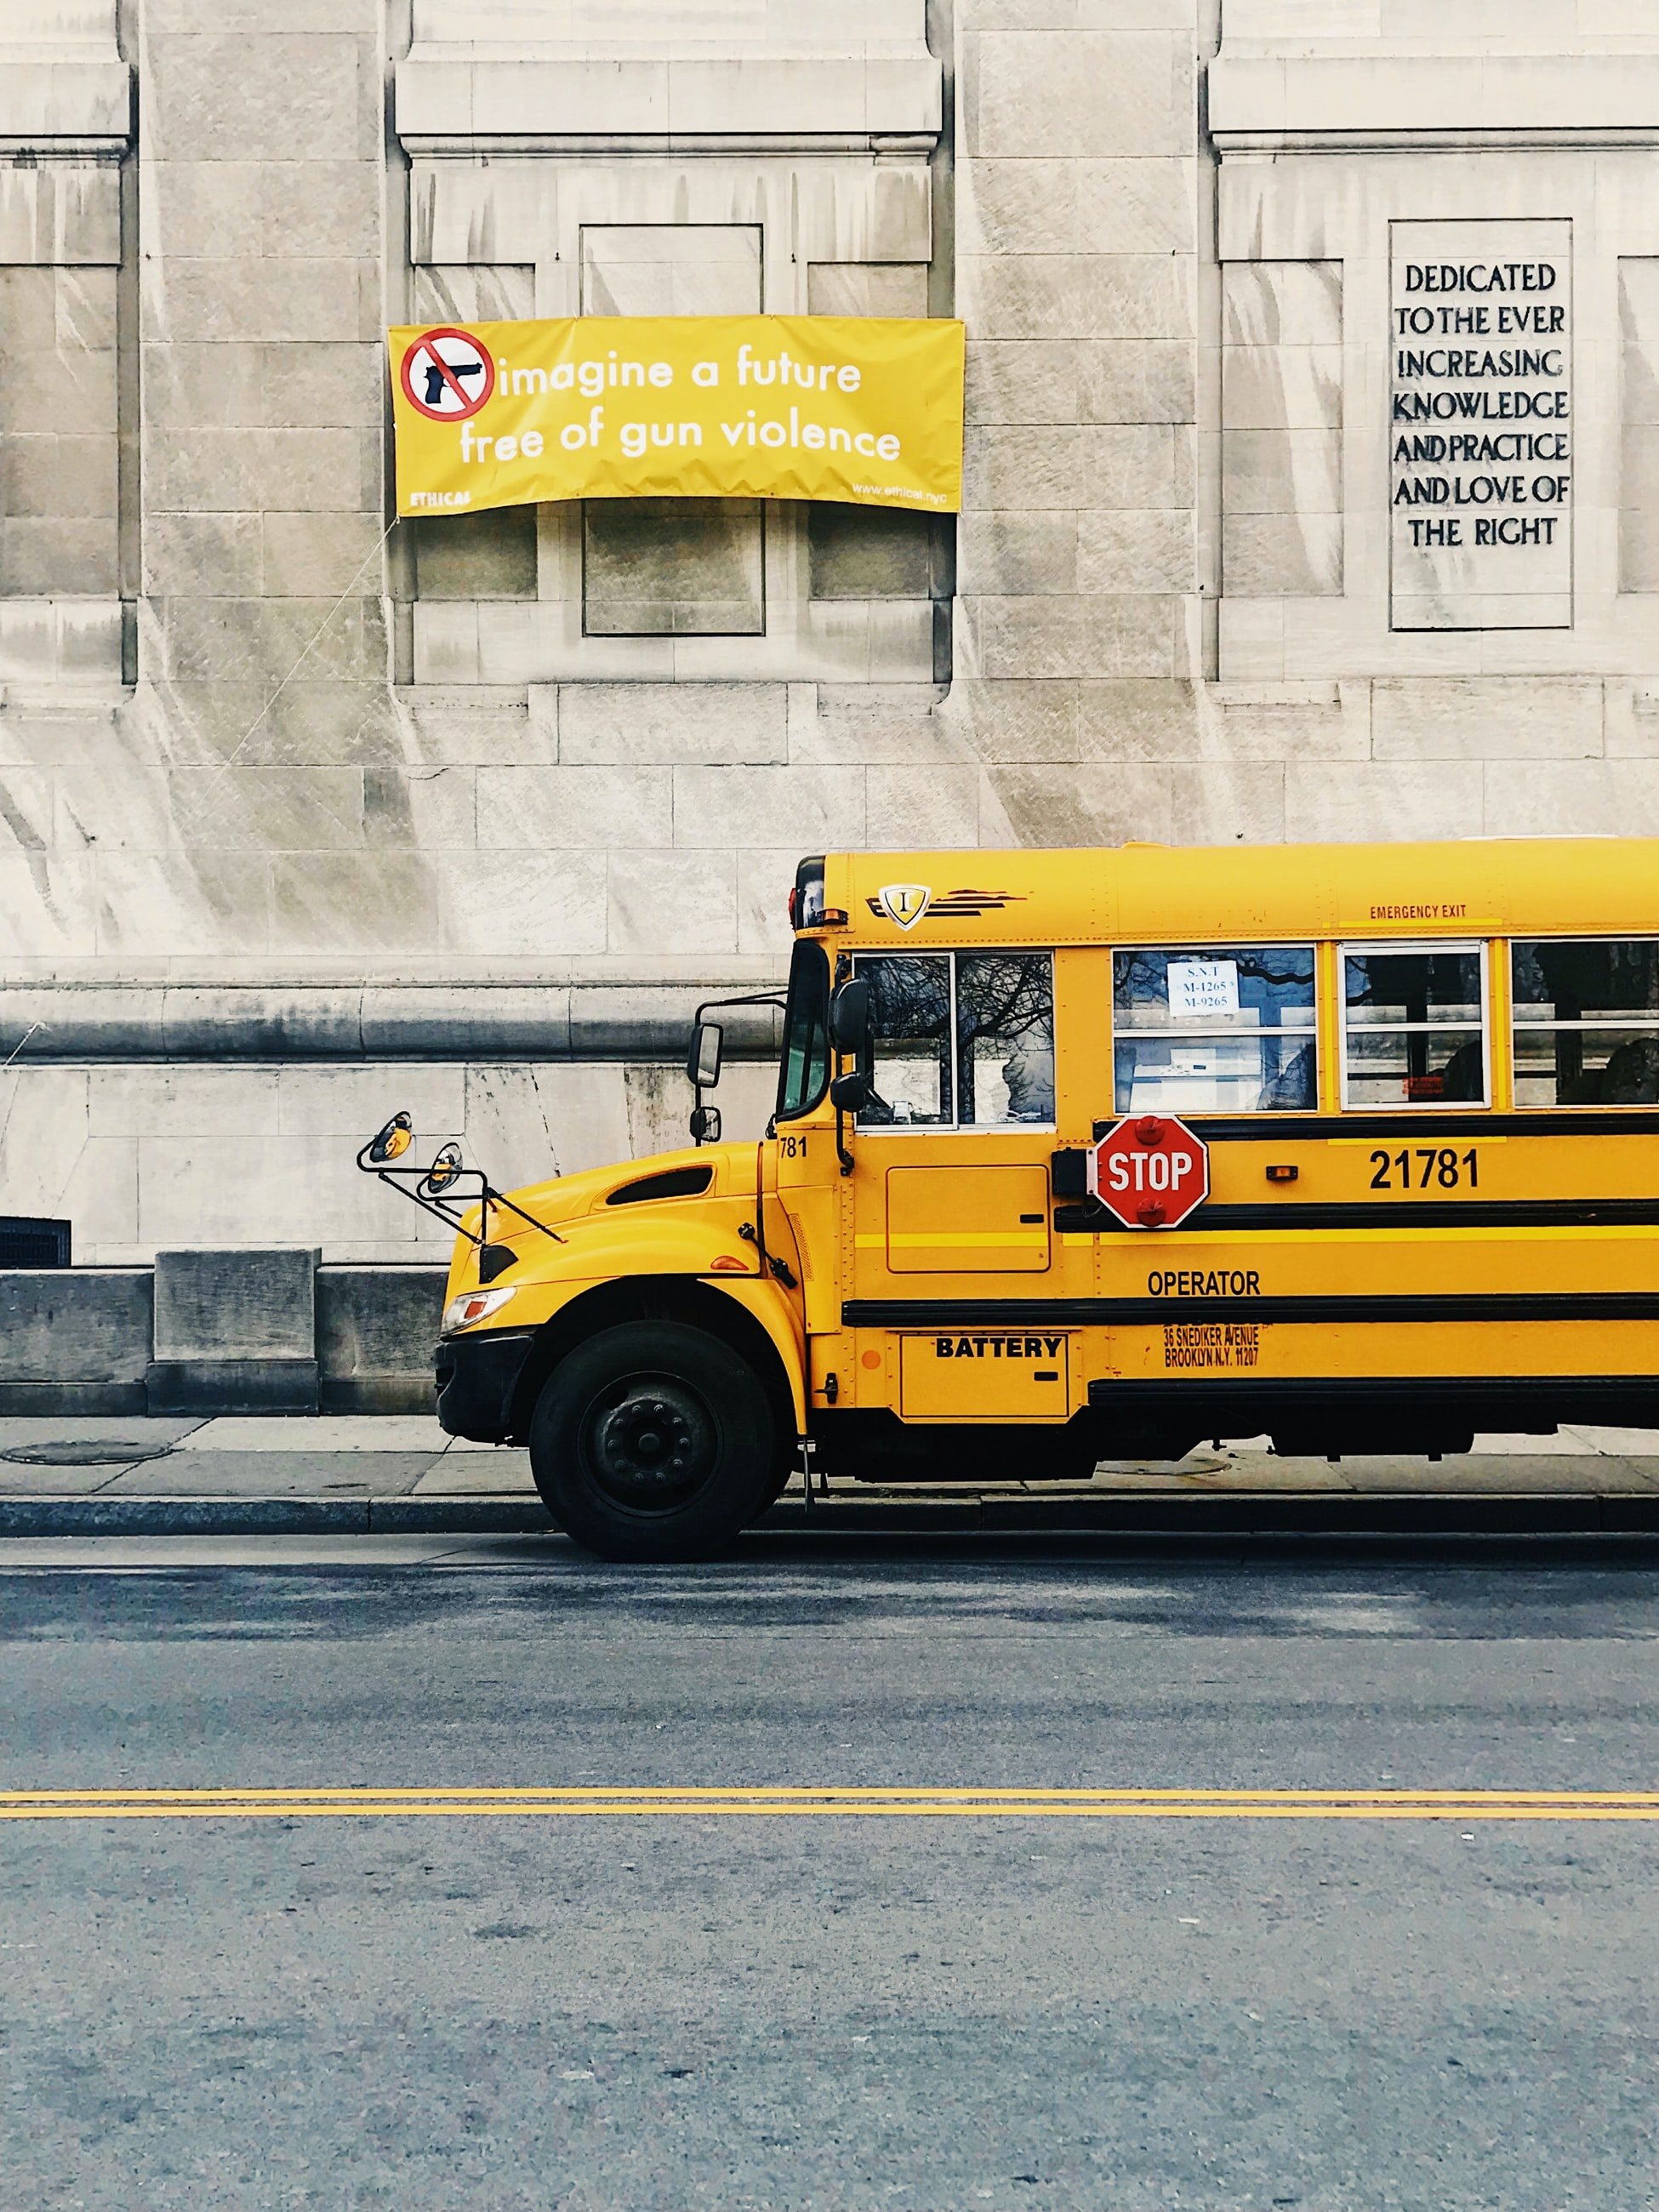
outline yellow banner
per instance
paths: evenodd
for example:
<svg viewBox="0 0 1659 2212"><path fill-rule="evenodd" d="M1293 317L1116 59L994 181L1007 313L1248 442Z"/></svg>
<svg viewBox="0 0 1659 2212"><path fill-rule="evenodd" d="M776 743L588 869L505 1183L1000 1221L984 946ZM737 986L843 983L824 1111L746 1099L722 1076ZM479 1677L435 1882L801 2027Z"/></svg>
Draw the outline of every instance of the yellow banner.
<svg viewBox="0 0 1659 2212"><path fill-rule="evenodd" d="M960 508L963 401L964 328L958 320L756 316L574 319L399 327L389 331L398 514L416 515L561 500L658 495L833 501L943 514Z"/></svg>

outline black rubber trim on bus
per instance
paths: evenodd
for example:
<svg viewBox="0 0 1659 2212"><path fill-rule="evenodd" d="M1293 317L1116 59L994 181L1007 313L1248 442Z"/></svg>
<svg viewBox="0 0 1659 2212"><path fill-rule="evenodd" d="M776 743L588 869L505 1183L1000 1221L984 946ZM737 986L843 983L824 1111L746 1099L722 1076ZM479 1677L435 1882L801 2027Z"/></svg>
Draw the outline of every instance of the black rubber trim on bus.
<svg viewBox="0 0 1659 2212"><path fill-rule="evenodd" d="M1183 1373L1159 1379L1096 1379L1087 1387L1089 1406L1125 1414L1153 1413L1168 1419L1175 1402L1195 1428L1206 1429L1209 1419L1243 1415L1269 1431L1274 1413L1301 1416L1376 1409L1380 1397L1398 1394L1399 1378L1389 1376L1299 1378L1218 1378ZM1474 1415L1480 1425L1516 1426L1522 1416L1564 1423L1613 1419L1635 1426L1659 1426L1659 1383L1629 1376L1528 1376L1414 1378L1412 1386L1412 1417Z"/></svg>
<svg viewBox="0 0 1659 2212"><path fill-rule="evenodd" d="M842 1326L958 1332L975 1329L1128 1325L1205 1320L1299 1324L1659 1320L1659 1293L1631 1293L1251 1297L1119 1297L957 1299L861 1299L842 1304Z"/></svg>
<svg viewBox="0 0 1659 2212"><path fill-rule="evenodd" d="M1200 1205L1179 1224L1179 1230L1216 1232L1296 1230L1380 1231L1394 1227L1487 1228L1659 1226L1659 1200L1389 1200L1336 1202L1295 1201ZM1109 1210L1093 1202L1055 1207L1053 1218L1054 1231L1063 1235L1109 1235L1145 1238L1146 1231L1129 1229Z"/></svg>
<svg viewBox="0 0 1659 2212"><path fill-rule="evenodd" d="M434 1355L437 1413L441 1426L450 1434L478 1443L501 1443L512 1433L512 1400L538 1334L534 1328L441 1337Z"/></svg>
<svg viewBox="0 0 1659 2212"><path fill-rule="evenodd" d="M1189 1113L1176 1116L1207 1141L1275 1142L1345 1138L1358 1139L1414 1137L1425 1144L1434 1132L1443 1137L1500 1137L1652 1134L1659 1132L1659 1108L1547 1109L1516 1113L1425 1107L1401 1112L1328 1115L1268 1112L1248 1116L1225 1117ZM1091 1127L1097 1141L1126 1117L1097 1120Z"/></svg>

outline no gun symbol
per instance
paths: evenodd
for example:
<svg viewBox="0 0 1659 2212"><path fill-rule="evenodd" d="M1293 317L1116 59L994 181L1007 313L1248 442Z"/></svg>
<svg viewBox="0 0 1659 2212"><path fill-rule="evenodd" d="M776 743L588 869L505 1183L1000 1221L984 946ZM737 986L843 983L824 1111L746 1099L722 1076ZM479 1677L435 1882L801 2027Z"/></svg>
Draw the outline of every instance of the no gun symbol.
<svg viewBox="0 0 1659 2212"><path fill-rule="evenodd" d="M439 422L461 422L477 414L493 395L496 373L491 354L465 331L445 326L427 331L406 349L401 366L401 381L406 398L423 416Z"/></svg>

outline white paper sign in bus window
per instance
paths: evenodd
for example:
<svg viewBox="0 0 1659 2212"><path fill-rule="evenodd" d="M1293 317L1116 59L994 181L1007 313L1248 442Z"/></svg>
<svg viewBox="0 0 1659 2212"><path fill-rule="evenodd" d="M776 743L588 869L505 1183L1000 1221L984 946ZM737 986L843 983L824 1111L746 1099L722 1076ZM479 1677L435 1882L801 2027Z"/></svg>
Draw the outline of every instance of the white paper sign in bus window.
<svg viewBox="0 0 1659 2212"><path fill-rule="evenodd" d="M1571 221L1395 222L1390 227L1389 483L1391 523L1391 629L1399 631L1570 628L1572 623L1572 514L1576 437L1572 368L1572 226Z"/></svg>
<svg viewBox="0 0 1659 2212"><path fill-rule="evenodd" d="M1170 1016L1172 1023L1194 1022L1218 1016L1235 1016L1240 1010L1237 963L1231 961L1171 961L1167 968Z"/></svg>

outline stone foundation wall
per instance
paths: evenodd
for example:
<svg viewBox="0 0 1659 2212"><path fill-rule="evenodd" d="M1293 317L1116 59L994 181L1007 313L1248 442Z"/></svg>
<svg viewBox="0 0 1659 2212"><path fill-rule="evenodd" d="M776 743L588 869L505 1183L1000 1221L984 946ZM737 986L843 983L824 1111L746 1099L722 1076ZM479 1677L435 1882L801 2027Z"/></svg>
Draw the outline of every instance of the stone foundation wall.
<svg viewBox="0 0 1659 2212"><path fill-rule="evenodd" d="M441 1265L318 1267L316 1252L287 1247L254 1249L167 1252L148 1267L0 1271L0 1338L7 1350L0 1382L0 1415L425 1413L434 1412L433 1361L447 1269Z"/></svg>

